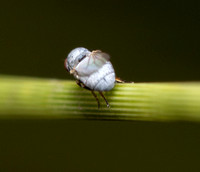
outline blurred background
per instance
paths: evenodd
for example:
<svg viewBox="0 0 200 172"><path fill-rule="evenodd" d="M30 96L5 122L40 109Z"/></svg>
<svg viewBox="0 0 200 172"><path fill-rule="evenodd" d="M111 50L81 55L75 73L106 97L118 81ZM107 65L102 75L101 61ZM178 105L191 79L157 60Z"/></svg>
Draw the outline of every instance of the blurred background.
<svg viewBox="0 0 200 172"><path fill-rule="evenodd" d="M26 1L21 0L17 1L11 0L0 2L0 74L28 76L63 79L74 79L64 70L64 61L68 53L74 48L82 46L92 50L99 49L110 54L117 76L127 81L142 82L185 81L200 81L199 61L200 53L199 43L200 39L200 1L175 1L165 0L139 1L131 0L117 1L112 0L108 1L103 0L91 1L72 0ZM170 123L102 121L39 120L0 120L0 171L124 171L199 171L200 151L199 147L200 141L200 125L192 123Z"/></svg>

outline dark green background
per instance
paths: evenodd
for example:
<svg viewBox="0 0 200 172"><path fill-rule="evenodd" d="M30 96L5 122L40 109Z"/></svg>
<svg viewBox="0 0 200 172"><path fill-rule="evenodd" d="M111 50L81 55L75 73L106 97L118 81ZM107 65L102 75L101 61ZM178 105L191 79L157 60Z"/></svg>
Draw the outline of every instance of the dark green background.
<svg viewBox="0 0 200 172"><path fill-rule="evenodd" d="M200 55L199 43L200 39L200 3L196 1L172 1L168 0L146 1L88 1L59 0L39 1L13 1L0 2L0 73L4 74L69 79L73 79L65 72L63 63L65 58L71 49L79 46L83 46L91 50L100 49L110 54L112 62L118 76L125 80L139 82L166 81L195 81L200 79L199 59ZM199 171L200 153L200 125L192 123L165 123L143 122L101 121L42 120L1 120L0 125L0 171L111 171Z"/></svg>

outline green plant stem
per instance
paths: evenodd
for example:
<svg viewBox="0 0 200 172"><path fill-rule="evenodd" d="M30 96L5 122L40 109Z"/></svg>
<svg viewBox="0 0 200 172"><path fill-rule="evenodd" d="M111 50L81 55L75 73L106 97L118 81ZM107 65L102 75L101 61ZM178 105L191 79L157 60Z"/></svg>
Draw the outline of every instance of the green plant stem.
<svg viewBox="0 0 200 172"><path fill-rule="evenodd" d="M90 91L81 88L76 85L75 81L47 79L0 75L0 118L57 118L80 119L98 119L102 120L106 119L121 120L148 120L157 121L164 120L162 121L177 120L200 121L200 82L160 83L129 83L117 84L113 90L105 93L105 95L111 107L107 108L103 99L99 96L101 106L99 110L97 107L97 103Z"/></svg>

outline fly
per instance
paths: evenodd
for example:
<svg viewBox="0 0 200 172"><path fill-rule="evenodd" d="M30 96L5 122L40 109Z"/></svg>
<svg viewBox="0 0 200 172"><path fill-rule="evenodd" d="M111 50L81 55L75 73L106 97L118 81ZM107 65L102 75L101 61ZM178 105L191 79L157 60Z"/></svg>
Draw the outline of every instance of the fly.
<svg viewBox="0 0 200 172"><path fill-rule="evenodd" d="M115 82L124 82L117 78L116 78L114 69L110 61L110 56L106 53L99 50L90 51L87 49L82 47L78 47L78 48L73 49L68 55L65 61L65 67L68 71L68 72L74 76L78 85L83 88L90 90L92 94L95 98L98 104L98 108L100 107L100 103L95 91L98 91L101 96L102 96L106 103L107 107L111 107L110 106L103 93L105 91L109 91L115 86Z"/></svg>

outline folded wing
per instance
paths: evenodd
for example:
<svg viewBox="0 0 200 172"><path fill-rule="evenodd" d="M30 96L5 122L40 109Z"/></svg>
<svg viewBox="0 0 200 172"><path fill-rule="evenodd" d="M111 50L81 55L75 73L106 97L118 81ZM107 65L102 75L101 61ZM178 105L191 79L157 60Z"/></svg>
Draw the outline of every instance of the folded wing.
<svg viewBox="0 0 200 172"><path fill-rule="evenodd" d="M95 72L97 72L104 64L110 60L110 56L106 53L99 51L101 50L95 50L97 51L93 51L77 65L75 69L79 76L88 76Z"/></svg>

